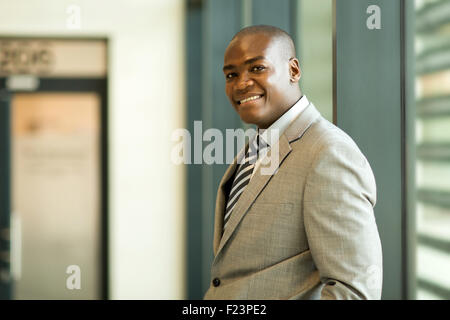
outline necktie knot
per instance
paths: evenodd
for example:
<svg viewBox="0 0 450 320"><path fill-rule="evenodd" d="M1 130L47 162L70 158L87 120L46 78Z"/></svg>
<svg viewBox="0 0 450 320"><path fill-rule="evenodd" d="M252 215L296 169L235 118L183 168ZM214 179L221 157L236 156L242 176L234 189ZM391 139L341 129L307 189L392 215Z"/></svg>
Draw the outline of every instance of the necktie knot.
<svg viewBox="0 0 450 320"><path fill-rule="evenodd" d="M248 151L246 156L244 162L249 161L250 161L254 164L256 162L260 155L263 150L268 147L268 146L259 134L258 134L252 142L250 143Z"/></svg>

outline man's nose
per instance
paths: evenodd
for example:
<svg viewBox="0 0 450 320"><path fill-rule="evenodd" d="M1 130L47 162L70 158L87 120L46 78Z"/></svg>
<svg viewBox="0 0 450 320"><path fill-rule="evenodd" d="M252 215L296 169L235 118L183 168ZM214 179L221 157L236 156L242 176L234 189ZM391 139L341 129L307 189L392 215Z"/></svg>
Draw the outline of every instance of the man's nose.
<svg viewBox="0 0 450 320"><path fill-rule="evenodd" d="M239 79L239 80L236 87L237 90L244 90L250 87L254 84L254 81L246 75L244 73Z"/></svg>

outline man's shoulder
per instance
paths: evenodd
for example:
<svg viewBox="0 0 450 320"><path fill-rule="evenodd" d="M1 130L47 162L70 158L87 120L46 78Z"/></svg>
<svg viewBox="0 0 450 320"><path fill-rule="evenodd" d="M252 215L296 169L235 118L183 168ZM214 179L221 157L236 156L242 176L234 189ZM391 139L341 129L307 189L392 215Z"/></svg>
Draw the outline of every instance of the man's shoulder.
<svg viewBox="0 0 450 320"><path fill-rule="evenodd" d="M291 145L294 150L297 149L295 153L299 159L321 160L322 159L338 159L351 161L353 163L363 165L367 164L367 159L354 140L344 131L324 118L320 116L317 120L313 122L300 139L292 144Z"/></svg>
<svg viewBox="0 0 450 320"><path fill-rule="evenodd" d="M351 147L359 149L354 140L344 131L323 117L319 117L315 122L311 124L310 128L305 132L304 136L305 142L306 142L312 145L314 149L320 149L332 146L338 144L345 144Z"/></svg>
<svg viewBox="0 0 450 320"><path fill-rule="evenodd" d="M289 164L295 169L291 172L298 172L303 174L306 170L306 175L311 183L315 181L314 179L322 179L324 175L333 181L341 179L343 176L356 174L364 176L363 180L369 182L371 187L376 188L372 170L369 162L367 158L350 136L342 130L322 117L312 123L302 137L291 144L292 150L292 155Z"/></svg>

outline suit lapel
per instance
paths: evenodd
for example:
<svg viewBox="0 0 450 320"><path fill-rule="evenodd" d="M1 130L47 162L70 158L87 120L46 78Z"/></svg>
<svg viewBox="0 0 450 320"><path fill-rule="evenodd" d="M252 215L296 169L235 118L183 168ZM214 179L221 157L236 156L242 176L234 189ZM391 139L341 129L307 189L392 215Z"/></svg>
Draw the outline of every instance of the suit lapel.
<svg viewBox="0 0 450 320"><path fill-rule="evenodd" d="M284 134L290 143L291 143L301 138L303 135L312 124L321 117L321 115L314 105L310 102L303 112L300 113L300 114L286 130Z"/></svg>
<svg viewBox="0 0 450 320"><path fill-rule="evenodd" d="M268 174L268 165L261 164L240 197L232 213L225 231L222 236L223 224L223 219L225 208L225 201L226 197L225 190L225 186L234 173L236 168L237 159L243 156L247 146L237 156L227 170L219 186L216 203L215 218L214 247L215 256L217 256L231 236L249 208L269 181L278 168L291 151L290 143L301 138L306 131L311 125L315 121L320 117L320 114L311 102L305 109L293 122L280 137L277 145L272 147L266 155L272 174Z"/></svg>
<svg viewBox="0 0 450 320"><path fill-rule="evenodd" d="M262 164L255 173L250 182L241 195L231 215L224 233L221 239L217 253L218 254L235 230L235 229L251 205L268 182L272 176L271 174L261 174ZM280 138L278 152L273 153L271 148L266 157L270 159L278 159L280 164L289 153L290 153L291 149L288 141L283 134Z"/></svg>

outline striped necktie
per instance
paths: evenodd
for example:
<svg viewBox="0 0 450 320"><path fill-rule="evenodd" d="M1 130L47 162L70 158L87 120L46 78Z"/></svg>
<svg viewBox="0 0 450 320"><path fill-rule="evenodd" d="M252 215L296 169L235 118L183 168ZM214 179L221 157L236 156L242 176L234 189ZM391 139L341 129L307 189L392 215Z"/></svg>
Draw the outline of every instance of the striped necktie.
<svg viewBox="0 0 450 320"><path fill-rule="evenodd" d="M226 227L232 212L237 202L251 178L253 171L258 155L258 150L259 134L253 141L249 148L245 158L243 162L239 167L236 174L232 185L230 194L228 198L227 206L225 211L224 222L224 231ZM260 149L268 146L262 143Z"/></svg>

